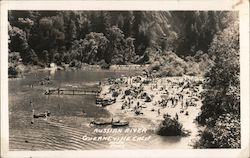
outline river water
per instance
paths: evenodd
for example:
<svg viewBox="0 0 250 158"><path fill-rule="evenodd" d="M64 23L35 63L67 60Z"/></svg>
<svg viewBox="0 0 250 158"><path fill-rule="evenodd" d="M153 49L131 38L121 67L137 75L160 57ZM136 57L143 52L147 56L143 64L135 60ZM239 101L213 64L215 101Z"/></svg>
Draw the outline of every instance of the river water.
<svg viewBox="0 0 250 158"><path fill-rule="evenodd" d="M104 149L149 149L184 148L192 148L185 143L187 138L175 137L165 137L156 135L153 129L150 125L150 120L144 119L139 120L137 119L130 120L130 127L120 128L116 132L111 126L97 127L89 126L90 121L96 119L102 119L111 120L110 114L106 109L95 106L95 95L44 95L45 89L52 88L85 89L96 90L100 81L104 81L111 77L113 78L122 76L123 75L128 76L138 74L138 72L98 70L94 71L85 71L81 70L75 71L43 71L45 70L27 74L18 79L9 79L9 112L10 150L81 150ZM47 119L42 118L32 119L32 109L37 113L41 113L47 111L51 111L51 116ZM49 76L51 84L40 85L40 81ZM93 139L98 138L101 140L88 140L84 138ZM144 132L132 131L144 129ZM109 137L112 141L104 140ZM110 134L108 130L113 130ZM31 121L35 122L32 125Z"/></svg>

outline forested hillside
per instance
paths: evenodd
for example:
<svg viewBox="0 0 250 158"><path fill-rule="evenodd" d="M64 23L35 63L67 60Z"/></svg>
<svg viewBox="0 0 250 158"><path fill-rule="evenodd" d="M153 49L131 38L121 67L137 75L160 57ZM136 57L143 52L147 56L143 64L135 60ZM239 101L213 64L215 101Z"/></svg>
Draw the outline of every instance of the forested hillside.
<svg viewBox="0 0 250 158"><path fill-rule="evenodd" d="M208 51L211 42L216 34L224 29L237 18L237 14L233 12L219 11L188 11L184 12L178 11L173 12L165 11L70 11L9 11L9 52L12 62L20 58L24 64L45 65L52 62L59 64L65 63L76 67L79 63L96 64L131 64L129 63L140 64L151 63L157 60L157 56L162 56L171 54L177 57L182 57L177 60L200 60L191 58L196 55L196 58L208 58L208 56L204 56Z"/></svg>
<svg viewBox="0 0 250 158"><path fill-rule="evenodd" d="M239 23L238 12L228 11L111 11L9 11L9 23L8 27L9 35L9 75L17 76L19 72L18 67L25 65L32 68L36 66L47 67L53 63L65 68L71 67L76 68L83 68L86 64L97 65L101 65L102 68L109 68L110 65L149 64L147 74L156 78L160 77L190 75L194 76L203 75L202 81L202 94L199 96L202 102L201 111L197 119L198 123L204 126L204 130L200 131L200 138L195 147L198 148L241 148L240 117L240 58ZM190 86L188 82L182 87ZM179 93L184 93L183 88ZM190 97L194 94L190 92Z"/></svg>

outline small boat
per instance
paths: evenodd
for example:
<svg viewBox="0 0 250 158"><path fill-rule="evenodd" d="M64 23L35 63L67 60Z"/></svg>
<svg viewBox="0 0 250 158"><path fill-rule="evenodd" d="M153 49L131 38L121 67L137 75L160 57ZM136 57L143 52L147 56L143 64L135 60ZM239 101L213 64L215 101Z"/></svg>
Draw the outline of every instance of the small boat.
<svg viewBox="0 0 250 158"><path fill-rule="evenodd" d="M45 112L43 113L35 114L34 113L33 118L41 118L39 117L45 118L49 116L50 116L51 113L49 112Z"/></svg>
<svg viewBox="0 0 250 158"><path fill-rule="evenodd" d="M96 101L97 106L98 105L102 105L102 107L104 107L108 105L110 105L116 102L116 101L115 97L114 99L111 98L107 99L97 98Z"/></svg>
<svg viewBox="0 0 250 158"><path fill-rule="evenodd" d="M111 123L112 122L104 121L96 121L94 120L90 122L90 125L110 125Z"/></svg>
<svg viewBox="0 0 250 158"><path fill-rule="evenodd" d="M129 124L129 122L127 121L119 121L117 122L112 122L112 127L114 128L119 127L128 126Z"/></svg>
<svg viewBox="0 0 250 158"><path fill-rule="evenodd" d="M103 99L101 104L102 106L103 107L113 104L116 102L116 99Z"/></svg>

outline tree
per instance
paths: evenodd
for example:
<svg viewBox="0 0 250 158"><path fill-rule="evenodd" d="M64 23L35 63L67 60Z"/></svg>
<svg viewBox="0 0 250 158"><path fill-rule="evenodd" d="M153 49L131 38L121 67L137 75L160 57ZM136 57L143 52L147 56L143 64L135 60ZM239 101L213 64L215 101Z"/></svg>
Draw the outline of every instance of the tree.
<svg viewBox="0 0 250 158"><path fill-rule="evenodd" d="M26 37L26 33L22 30L20 28L16 27L9 26L9 39L10 37L9 49L13 52L24 52L28 47L28 43Z"/></svg>
<svg viewBox="0 0 250 158"><path fill-rule="evenodd" d="M20 55L22 59L23 63L28 64L37 64L38 60L36 53L30 48L28 42L27 43L26 33L22 30L21 29L16 27L11 27L10 25L9 29L9 33L10 39L9 48L11 52L20 52Z"/></svg>
<svg viewBox="0 0 250 158"><path fill-rule="evenodd" d="M8 61L10 63L17 63L21 60L20 53L18 52L9 52Z"/></svg>
<svg viewBox="0 0 250 158"><path fill-rule="evenodd" d="M241 146L241 142L240 144L241 139L240 128L240 123L239 116L235 115L227 114L223 114L217 119L213 127L206 127L204 131L203 131L201 135L201 138L198 143L194 146L197 148L240 148Z"/></svg>
<svg viewBox="0 0 250 158"><path fill-rule="evenodd" d="M125 40L126 46L125 44L125 49L123 57L123 60L125 64L132 63L134 62L134 58L136 54L135 55L135 51L134 40L136 39L129 37Z"/></svg>
<svg viewBox="0 0 250 158"><path fill-rule="evenodd" d="M74 21L72 20L70 21L69 30L69 36L70 34L69 40L72 41L76 39L77 37L77 29Z"/></svg>
<svg viewBox="0 0 250 158"><path fill-rule="evenodd" d="M45 17L40 19L39 22L39 31L40 35L38 35L42 38L40 38L40 42L42 45L42 47L49 51L53 48L62 46L65 38L64 29L64 21L62 17L58 16L54 16L50 17Z"/></svg>
<svg viewBox="0 0 250 158"><path fill-rule="evenodd" d="M158 134L162 136L179 136L184 134L183 129L183 125L179 122L177 121L179 120L168 118L170 117L165 117L163 121L161 123L158 128L157 133Z"/></svg>
<svg viewBox="0 0 250 158"><path fill-rule="evenodd" d="M88 41L88 45L85 47L90 47L91 49L90 54L91 52L90 56L91 58L87 60L90 61L90 59L93 64L94 60L96 62L100 61L104 58L106 50L108 46L109 41L108 40L104 35L103 33L98 33L92 32L88 34L85 39Z"/></svg>
<svg viewBox="0 0 250 158"><path fill-rule="evenodd" d="M207 82L204 88L206 89L205 98L203 102L202 111L200 118L203 123L207 119L211 118L211 121L214 122L221 114L231 112L239 114L240 110L239 111L240 105L240 85L239 74L240 70L239 59L239 27L237 22L235 22L229 26L229 27L219 34L215 36L209 50L210 54L215 57L214 64L210 71L205 75L209 77L209 82Z"/></svg>
<svg viewBox="0 0 250 158"><path fill-rule="evenodd" d="M60 55L61 54L58 53L54 54L54 61L57 65L61 65L62 60Z"/></svg>
<svg viewBox="0 0 250 158"><path fill-rule="evenodd" d="M29 40L30 35L30 31L33 25L34 25L34 21L33 21L29 18L18 18L17 27L18 27L25 31L27 40Z"/></svg>
<svg viewBox="0 0 250 158"><path fill-rule="evenodd" d="M228 27L238 17L237 12L217 11L190 11L186 12L154 11L23 11L11 10L8 17L10 25L20 35L10 37L10 45L11 51L19 52L22 57L24 47L28 48L27 50L34 50L40 60L44 61L43 52L44 50L48 51L49 61L53 61L54 51L58 51L59 55L63 57L66 51L70 54L66 56L77 56L76 60L83 60L80 62L95 63L104 59L107 64L126 64L133 63L144 64L149 62L154 53L168 51L174 52L178 55L188 56L189 55L193 56L199 49L206 54L213 38L216 33ZM101 33L104 35L96 35L87 38L91 32ZM79 52L75 52L71 51L73 47L79 47ZM109 41L109 45L106 49L106 43L105 37ZM59 50L65 45L65 52ZM78 41L80 45L76 46L74 41ZM104 43L103 47L98 43ZM87 47L82 48L82 44ZM153 50L149 54L149 50Z"/></svg>
<svg viewBox="0 0 250 158"><path fill-rule="evenodd" d="M45 63L47 66L49 62L49 54L47 50L43 50L40 56L40 60L41 58Z"/></svg>
<svg viewBox="0 0 250 158"><path fill-rule="evenodd" d="M106 49L109 41L107 39L104 35L105 34L101 33L92 32L88 34L87 33L86 38L79 40L75 40L72 46L71 51L72 53L73 51L75 55L74 59L78 59L79 61L91 64L95 64L97 62L102 60L105 56Z"/></svg>
<svg viewBox="0 0 250 158"><path fill-rule="evenodd" d="M204 94L204 99L202 102L201 113L198 118L199 123L207 125L205 129L199 142L199 147L212 147L235 148L240 148L240 83L239 74L240 70L239 57L239 25L237 20L227 28L214 37L210 47L209 52L215 59L214 64L211 69L206 75L209 80L204 86L205 91Z"/></svg>
<svg viewBox="0 0 250 158"><path fill-rule="evenodd" d="M125 42L123 31L121 30L116 26L113 26L107 30L107 36L106 34L108 41L109 39L109 45L107 49L106 56L106 60L108 63L119 64L124 64L123 56L124 54L124 47L126 43L126 40Z"/></svg>
<svg viewBox="0 0 250 158"><path fill-rule="evenodd" d="M176 22L175 21L175 26L179 26L174 28L174 29L179 36L178 40L178 44L176 48L176 52L181 55L194 55L198 50L202 50L204 52L208 52L209 46L213 39L215 34L223 30L228 27L228 25L237 19L237 13L235 12L221 11L188 11L190 12L185 12L185 14L182 13L184 12L176 12L172 14Z"/></svg>

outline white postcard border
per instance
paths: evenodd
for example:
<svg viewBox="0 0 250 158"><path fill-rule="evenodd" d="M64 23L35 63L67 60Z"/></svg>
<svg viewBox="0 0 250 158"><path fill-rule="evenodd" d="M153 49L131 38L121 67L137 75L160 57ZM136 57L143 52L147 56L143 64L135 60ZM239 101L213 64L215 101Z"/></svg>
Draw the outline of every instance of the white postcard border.
<svg viewBox="0 0 250 158"><path fill-rule="evenodd" d="M147 1L140 0L136 1L57 1L1 1L1 156L6 157L241 157L249 154L249 2L243 0L241 5L235 6L238 1L228 0L221 0L217 1L211 0L194 1L189 0L157 1ZM234 10L239 11L240 19L240 64L241 72L240 76L241 84L241 123L242 145L241 149L192 149L188 150L186 149L168 150L170 149L162 150L97 150L75 151L9 151L8 147L9 145L9 135L8 112L8 46L8 27L7 14L8 10L15 10L13 9L20 10Z"/></svg>

